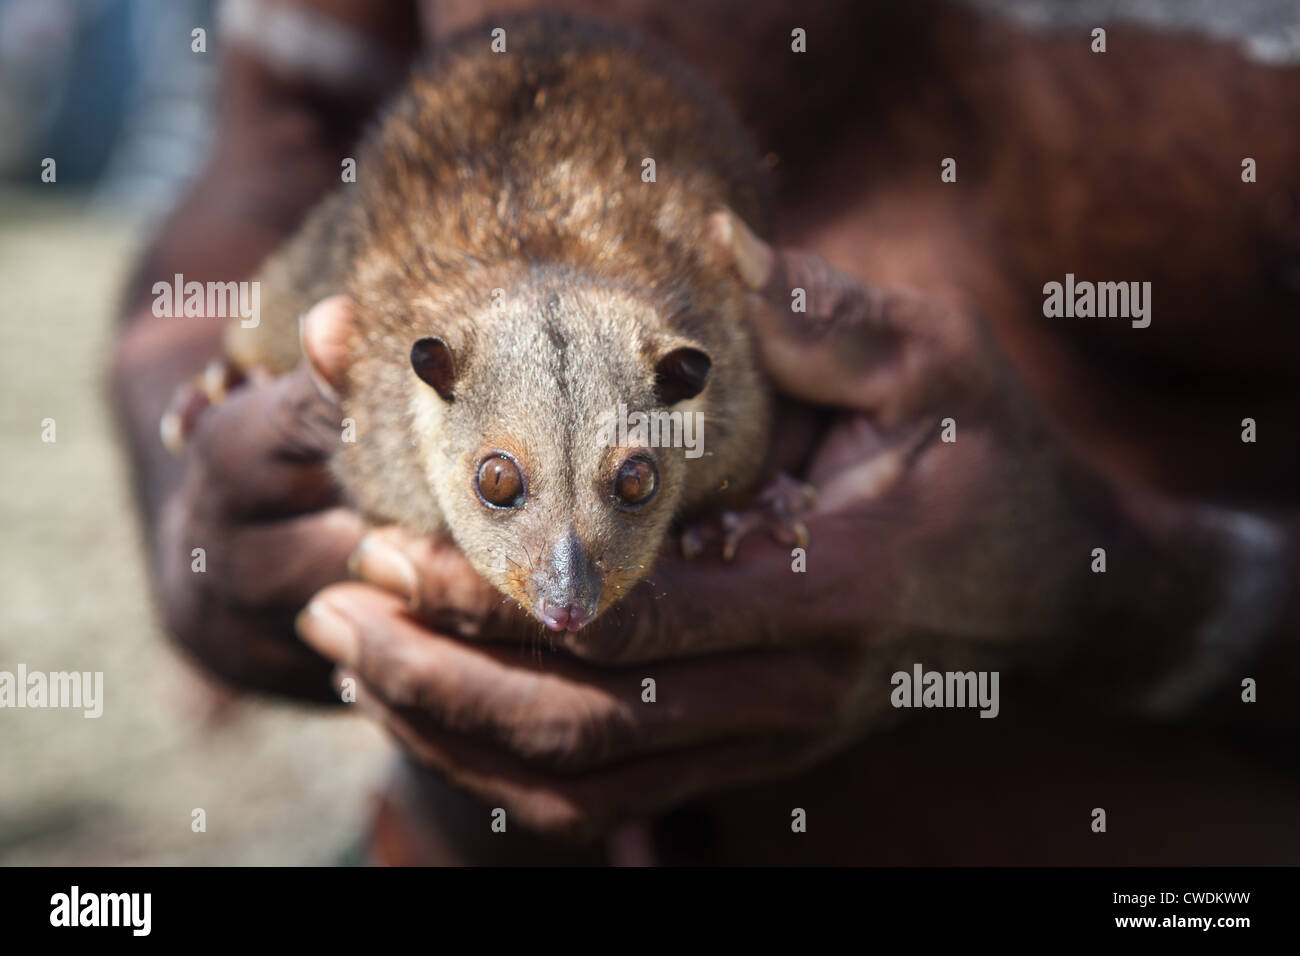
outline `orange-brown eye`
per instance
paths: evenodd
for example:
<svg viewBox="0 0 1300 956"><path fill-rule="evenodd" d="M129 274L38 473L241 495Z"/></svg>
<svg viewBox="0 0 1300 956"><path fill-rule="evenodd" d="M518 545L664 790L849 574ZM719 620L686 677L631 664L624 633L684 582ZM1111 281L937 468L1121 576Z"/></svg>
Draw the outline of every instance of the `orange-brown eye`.
<svg viewBox="0 0 1300 956"><path fill-rule="evenodd" d="M515 508L523 504L524 494L523 477L518 465L508 457L499 454L486 457L480 464L476 474L475 485L480 498L490 506L497 508Z"/></svg>
<svg viewBox="0 0 1300 956"><path fill-rule="evenodd" d="M657 471L653 462L644 457L632 457L625 461L620 467L614 481L614 495L622 506L632 508L642 506L652 498L657 488Z"/></svg>

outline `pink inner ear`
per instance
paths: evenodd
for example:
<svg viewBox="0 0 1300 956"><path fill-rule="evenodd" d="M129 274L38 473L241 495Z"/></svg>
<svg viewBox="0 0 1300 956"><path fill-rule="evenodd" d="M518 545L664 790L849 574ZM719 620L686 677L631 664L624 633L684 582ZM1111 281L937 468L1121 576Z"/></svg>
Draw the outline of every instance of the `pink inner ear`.
<svg viewBox="0 0 1300 956"><path fill-rule="evenodd" d="M415 341L411 351L411 364L418 377L433 388L446 402L454 401L455 367L454 359L451 349L442 339L435 337L426 337Z"/></svg>
<svg viewBox="0 0 1300 956"><path fill-rule="evenodd" d="M683 347L672 350L659 359L656 365L656 397L663 405L671 405L696 396L703 390L708 381L712 363L710 357L699 348Z"/></svg>

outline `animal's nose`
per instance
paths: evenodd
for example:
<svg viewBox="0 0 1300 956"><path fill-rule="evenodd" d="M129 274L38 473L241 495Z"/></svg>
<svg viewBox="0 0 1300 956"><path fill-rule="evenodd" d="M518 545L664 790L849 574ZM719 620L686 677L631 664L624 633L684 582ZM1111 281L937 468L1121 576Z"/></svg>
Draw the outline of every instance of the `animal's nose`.
<svg viewBox="0 0 1300 956"><path fill-rule="evenodd" d="M562 630L577 631L589 623L593 615L583 608L576 605L570 604L561 606L552 604L544 599L539 604L540 615L548 628L558 631Z"/></svg>
<svg viewBox="0 0 1300 956"><path fill-rule="evenodd" d="M575 530L571 526L565 535L551 547L544 563L533 575L537 598L536 613L546 626L553 630L577 631L594 619L598 612L602 586L602 575L590 558L586 548Z"/></svg>

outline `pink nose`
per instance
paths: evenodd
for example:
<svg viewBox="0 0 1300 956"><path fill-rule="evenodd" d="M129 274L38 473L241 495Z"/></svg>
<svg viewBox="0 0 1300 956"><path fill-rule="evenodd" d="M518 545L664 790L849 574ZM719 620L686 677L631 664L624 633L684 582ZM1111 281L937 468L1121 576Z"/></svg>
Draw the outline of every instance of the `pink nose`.
<svg viewBox="0 0 1300 956"><path fill-rule="evenodd" d="M539 605L540 616L549 629L558 631L567 630L576 632L591 621L592 615L582 608L572 604L561 606L554 605L542 599Z"/></svg>

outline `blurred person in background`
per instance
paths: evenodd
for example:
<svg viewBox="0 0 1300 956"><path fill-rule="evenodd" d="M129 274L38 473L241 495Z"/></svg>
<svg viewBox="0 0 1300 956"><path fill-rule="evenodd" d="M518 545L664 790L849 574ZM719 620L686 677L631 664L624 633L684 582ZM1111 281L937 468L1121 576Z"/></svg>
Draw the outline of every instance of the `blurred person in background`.
<svg viewBox="0 0 1300 956"><path fill-rule="evenodd" d="M211 23L212 0L0 0L0 127L6 134L0 144L0 178L29 183L44 157L58 157L58 182L87 190L104 211L149 223L164 214L196 173L211 142L216 72L215 57L193 55L189 34L196 24Z"/></svg>

